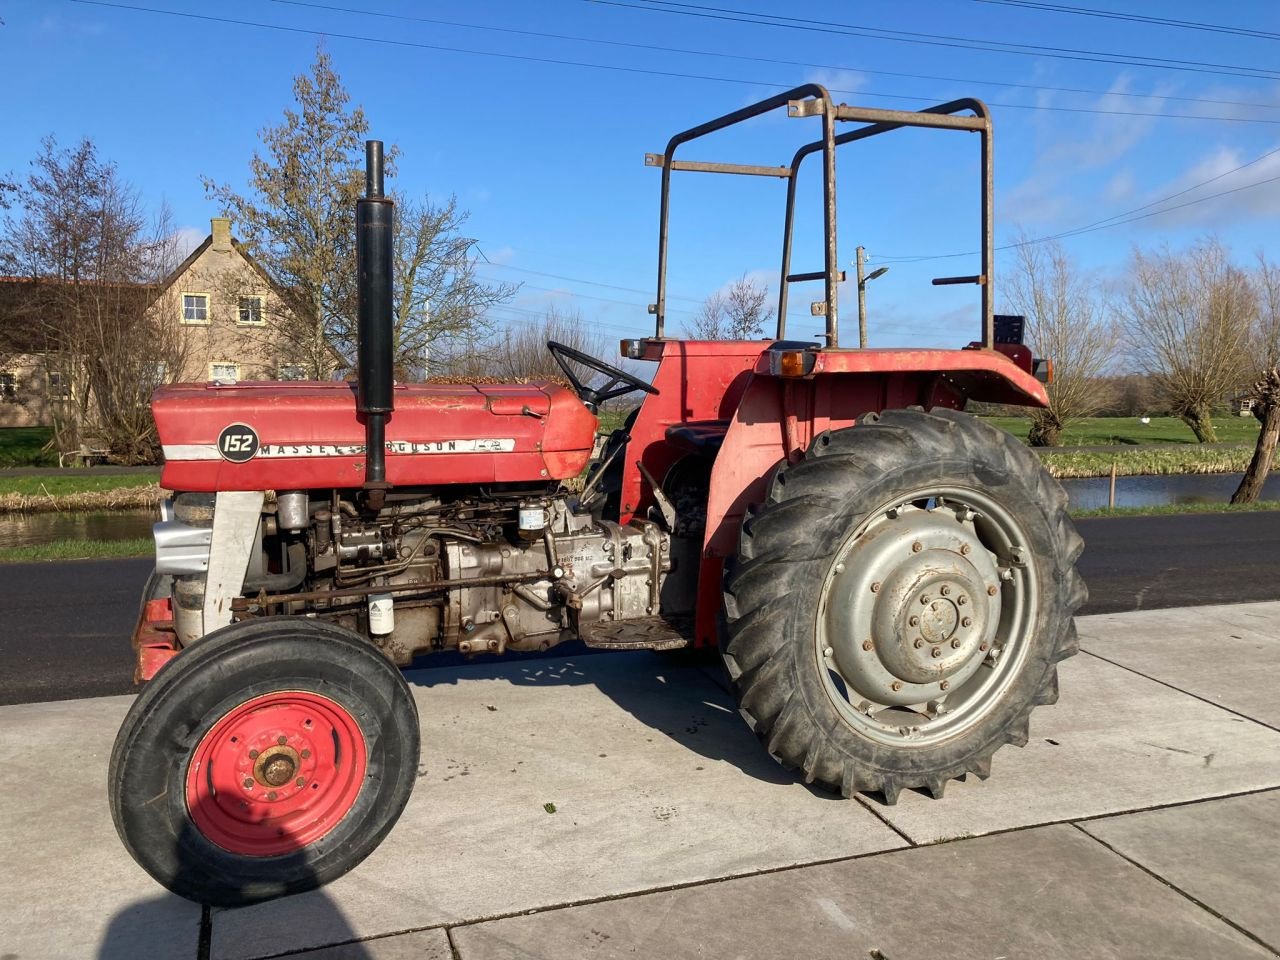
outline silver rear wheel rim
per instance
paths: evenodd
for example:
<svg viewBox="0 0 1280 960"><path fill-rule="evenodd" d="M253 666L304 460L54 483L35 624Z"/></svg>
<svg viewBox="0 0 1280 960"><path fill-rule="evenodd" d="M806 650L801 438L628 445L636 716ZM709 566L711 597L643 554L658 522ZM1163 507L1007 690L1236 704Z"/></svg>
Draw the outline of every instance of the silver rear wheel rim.
<svg viewBox="0 0 1280 960"><path fill-rule="evenodd" d="M1039 603L1036 568L1024 527L1006 508L984 491L958 484L920 487L877 507L838 547L822 585L812 653L825 690L844 722L858 733L878 743L900 747L927 747L962 734L999 707L1024 665L1033 637Z"/></svg>

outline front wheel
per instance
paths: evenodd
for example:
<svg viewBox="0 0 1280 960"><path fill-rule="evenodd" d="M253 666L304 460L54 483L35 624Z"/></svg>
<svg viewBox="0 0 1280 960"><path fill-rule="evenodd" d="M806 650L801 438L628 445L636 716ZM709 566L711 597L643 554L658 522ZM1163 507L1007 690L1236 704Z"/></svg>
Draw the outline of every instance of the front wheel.
<svg viewBox="0 0 1280 960"><path fill-rule="evenodd" d="M415 702L399 670L362 638L329 624L290 616L237 623L212 633L165 665L133 704L116 739L108 779L110 805L118 834L135 860L162 885L186 899L214 906L237 906L312 889L343 875L373 851L394 825L411 793L418 763L419 729Z"/></svg>
<svg viewBox="0 0 1280 960"><path fill-rule="evenodd" d="M1057 700L1057 663L1078 650L1072 615L1088 595L1074 567L1083 545L1066 513L1066 496L1031 452L1003 431L951 410L890 412L818 437L802 461L776 471L765 503L743 522L738 559L727 574L725 598L728 632L724 653L743 713L776 759L841 792L880 791L891 804L904 788L923 788L940 798L948 780L970 773L986 778L994 751L1006 743L1025 744L1031 709Z"/></svg>

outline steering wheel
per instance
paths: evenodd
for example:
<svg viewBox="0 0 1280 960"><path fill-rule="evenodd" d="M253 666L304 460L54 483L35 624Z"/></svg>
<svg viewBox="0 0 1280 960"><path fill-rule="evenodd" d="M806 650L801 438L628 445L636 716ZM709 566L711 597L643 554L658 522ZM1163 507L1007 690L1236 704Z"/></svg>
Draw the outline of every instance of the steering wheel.
<svg viewBox="0 0 1280 960"><path fill-rule="evenodd" d="M548 341L546 346L567 377L579 399L592 408L610 399L624 395L634 390L640 390L656 396L660 392L650 384L601 360L555 341ZM610 378L603 387L597 389L581 382L566 360L577 362Z"/></svg>

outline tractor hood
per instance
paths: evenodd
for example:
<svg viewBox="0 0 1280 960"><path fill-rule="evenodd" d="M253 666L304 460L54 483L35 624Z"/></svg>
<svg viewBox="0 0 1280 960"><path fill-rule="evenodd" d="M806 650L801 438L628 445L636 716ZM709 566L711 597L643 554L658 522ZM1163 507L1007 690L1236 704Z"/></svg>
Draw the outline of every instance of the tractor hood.
<svg viewBox="0 0 1280 960"><path fill-rule="evenodd" d="M177 384L158 388L151 401L165 460L160 483L167 489L189 491L343 488L361 485L364 477L365 429L353 384L313 382L253 382L234 384ZM598 421L568 389L550 382L512 385L399 385L394 390L394 410L386 424L386 478L393 486L545 481L570 478L580 473L590 456Z"/></svg>

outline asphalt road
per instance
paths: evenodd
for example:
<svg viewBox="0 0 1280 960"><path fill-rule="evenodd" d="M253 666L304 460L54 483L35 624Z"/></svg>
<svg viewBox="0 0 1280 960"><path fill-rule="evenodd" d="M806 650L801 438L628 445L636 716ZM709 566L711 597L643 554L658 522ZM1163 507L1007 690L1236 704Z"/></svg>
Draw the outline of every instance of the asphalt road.
<svg viewBox="0 0 1280 960"><path fill-rule="evenodd" d="M132 692L133 659L128 640L137 615L138 596L151 567L149 559L4 565L0 570L0 704L79 698ZM1280 599L1280 511L1249 514L1106 518L1079 521L1087 546L1079 565L1091 592L1083 614Z"/></svg>

